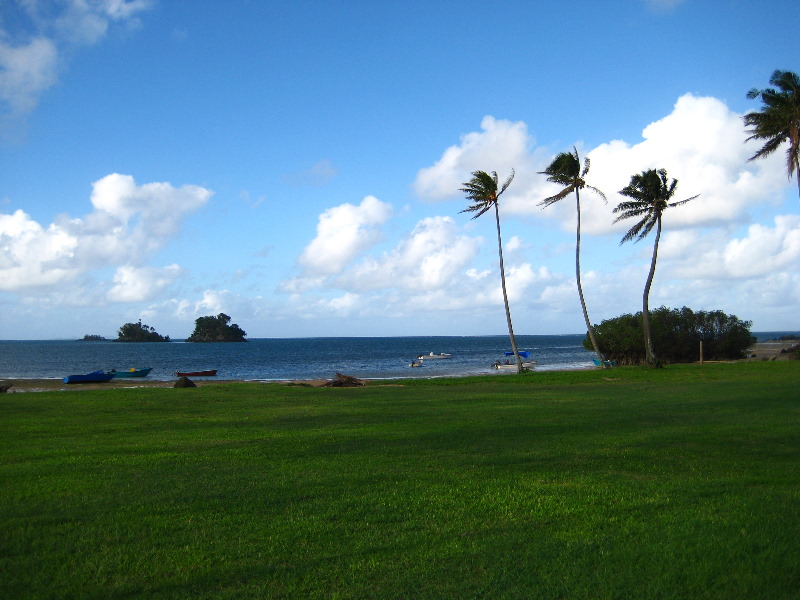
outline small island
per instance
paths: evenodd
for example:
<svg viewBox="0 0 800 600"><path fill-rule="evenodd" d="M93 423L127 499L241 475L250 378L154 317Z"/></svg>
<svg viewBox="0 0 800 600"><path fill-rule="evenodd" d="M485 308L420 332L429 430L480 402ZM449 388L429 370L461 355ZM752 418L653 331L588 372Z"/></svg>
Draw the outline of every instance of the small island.
<svg viewBox="0 0 800 600"><path fill-rule="evenodd" d="M196 319L196 323L195 330L186 341L191 342L205 343L214 342L246 342L246 333L236 324L229 325L231 318L222 312L216 316L206 316Z"/></svg>
<svg viewBox="0 0 800 600"><path fill-rule="evenodd" d="M107 341L106 338L100 335L88 334L86 334L80 341Z"/></svg>
<svg viewBox="0 0 800 600"><path fill-rule="evenodd" d="M171 342L169 336L163 336L157 333L154 328L142 324L141 319L136 323L127 323L120 328L118 334L117 342Z"/></svg>

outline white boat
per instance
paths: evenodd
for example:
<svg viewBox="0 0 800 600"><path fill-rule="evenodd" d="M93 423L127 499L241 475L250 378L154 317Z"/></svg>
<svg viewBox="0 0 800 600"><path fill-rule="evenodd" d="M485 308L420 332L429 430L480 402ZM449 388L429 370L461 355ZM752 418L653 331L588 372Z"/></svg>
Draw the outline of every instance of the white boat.
<svg viewBox="0 0 800 600"><path fill-rule="evenodd" d="M498 362L491 366L498 370L504 370L513 371L517 369L517 364L515 362L508 364L503 364ZM534 367L537 363L534 361L526 361L522 363L523 368L529 369Z"/></svg>
<svg viewBox="0 0 800 600"><path fill-rule="evenodd" d="M428 355L424 354L417 356L417 360L446 359L452 358L452 354L442 353L436 354L431 351Z"/></svg>
<svg viewBox="0 0 800 600"><path fill-rule="evenodd" d="M513 352L505 352L505 356L507 357L504 362L497 361L492 365L494 369L503 370L516 370L517 368L516 360ZM534 367L537 363L531 357L530 351L518 351L520 358L527 360L522 360L522 367L528 369Z"/></svg>

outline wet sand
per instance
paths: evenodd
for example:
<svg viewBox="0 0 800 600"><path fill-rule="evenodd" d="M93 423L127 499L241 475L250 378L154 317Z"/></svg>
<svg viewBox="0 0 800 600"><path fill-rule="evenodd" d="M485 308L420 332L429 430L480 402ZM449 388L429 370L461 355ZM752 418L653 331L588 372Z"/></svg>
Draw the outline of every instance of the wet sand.
<svg viewBox="0 0 800 600"><path fill-rule="evenodd" d="M7 389L9 393L52 391L77 391L93 389L150 388L174 388L177 379L166 381L145 379L120 379L102 383L82 384L65 384L62 379L9 379L0 377L0 386L11 384L12 388ZM746 361L781 360L789 360L789 355L781 352L799 344L800 340L765 340L754 345L747 353ZM262 381L249 381L253 383L266 383L290 385L305 385L319 388L329 380L315 379L312 380ZM216 379L190 379L198 386L202 386L235 383L243 383L243 380Z"/></svg>

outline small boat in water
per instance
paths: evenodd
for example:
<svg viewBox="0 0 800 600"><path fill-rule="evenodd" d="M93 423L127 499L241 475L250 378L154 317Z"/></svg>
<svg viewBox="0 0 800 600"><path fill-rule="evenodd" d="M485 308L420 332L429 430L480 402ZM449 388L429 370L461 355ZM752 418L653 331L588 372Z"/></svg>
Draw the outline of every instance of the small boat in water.
<svg viewBox="0 0 800 600"><path fill-rule="evenodd" d="M421 367L423 366L423 362L421 360L415 359L413 360L412 360L409 366L413 368Z"/></svg>
<svg viewBox="0 0 800 600"><path fill-rule="evenodd" d="M113 378L135 378L146 377L150 372L153 368L144 368L136 369L132 368L127 371L117 371L113 369L107 373L113 374Z"/></svg>
<svg viewBox="0 0 800 600"><path fill-rule="evenodd" d="M505 352L505 356L507 357L504 362L497 361L491 366L494 368L500 370L516 370L517 368L516 359L514 358L514 352ZM530 359L528 360L522 360L522 367L528 369L533 367L537 364L535 360L531 359L531 355L530 351L517 351L521 359Z"/></svg>
<svg viewBox="0 0 800 600"><path fill-rule="evenodd" d="M192 377L190 376L199 377L208 377L217 375L217 369L212 370L194 371L176 371L175 375L179 377Z"/></svg>
<svg viewBox="0 0 800 600"><path fill-rule="evenodd" d="M111 373L106 373L100 370L86 374L69 375L63 378L63 382L67 384L84 383L97 383L110 381L115 376Z"/></svg>
<svg viewBox="0 0 800 600"><path fill-rule="evenodd" d="M443 353L435 354L432 351L428 354L422 354L417 357L417 361L418 360L445 359L452 358L452 354Z"/></svg>

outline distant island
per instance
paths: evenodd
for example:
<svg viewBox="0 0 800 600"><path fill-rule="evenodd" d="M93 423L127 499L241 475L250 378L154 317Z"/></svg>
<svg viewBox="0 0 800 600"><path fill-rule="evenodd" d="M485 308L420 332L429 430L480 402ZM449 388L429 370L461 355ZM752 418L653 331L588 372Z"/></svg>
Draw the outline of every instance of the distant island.
<svg viewBox="0 0 800 600"><path fill-rule="evenodd" d="M246 333L236 324L229 325L231 317L223 313L219 313L216 317L212 316L206 316L196 319L196 323L195 330L186 341L191 342L207 343L212 342L246 342Z"/></svg>
<svg viewBox="0 0 800 600"><path fill-rule="evenodd" d="M118 334L117 342L171 342L169 336L163 336L157 333L154 328L142 324L141 319L136 323L127 323L119 329Z"/></svg>
<svg viewBox="0 0 800 600"><path fill-rule="evenodd" d="M78 341L107 341L105 337L98 335L87 334L80 340Z"/></svg>

